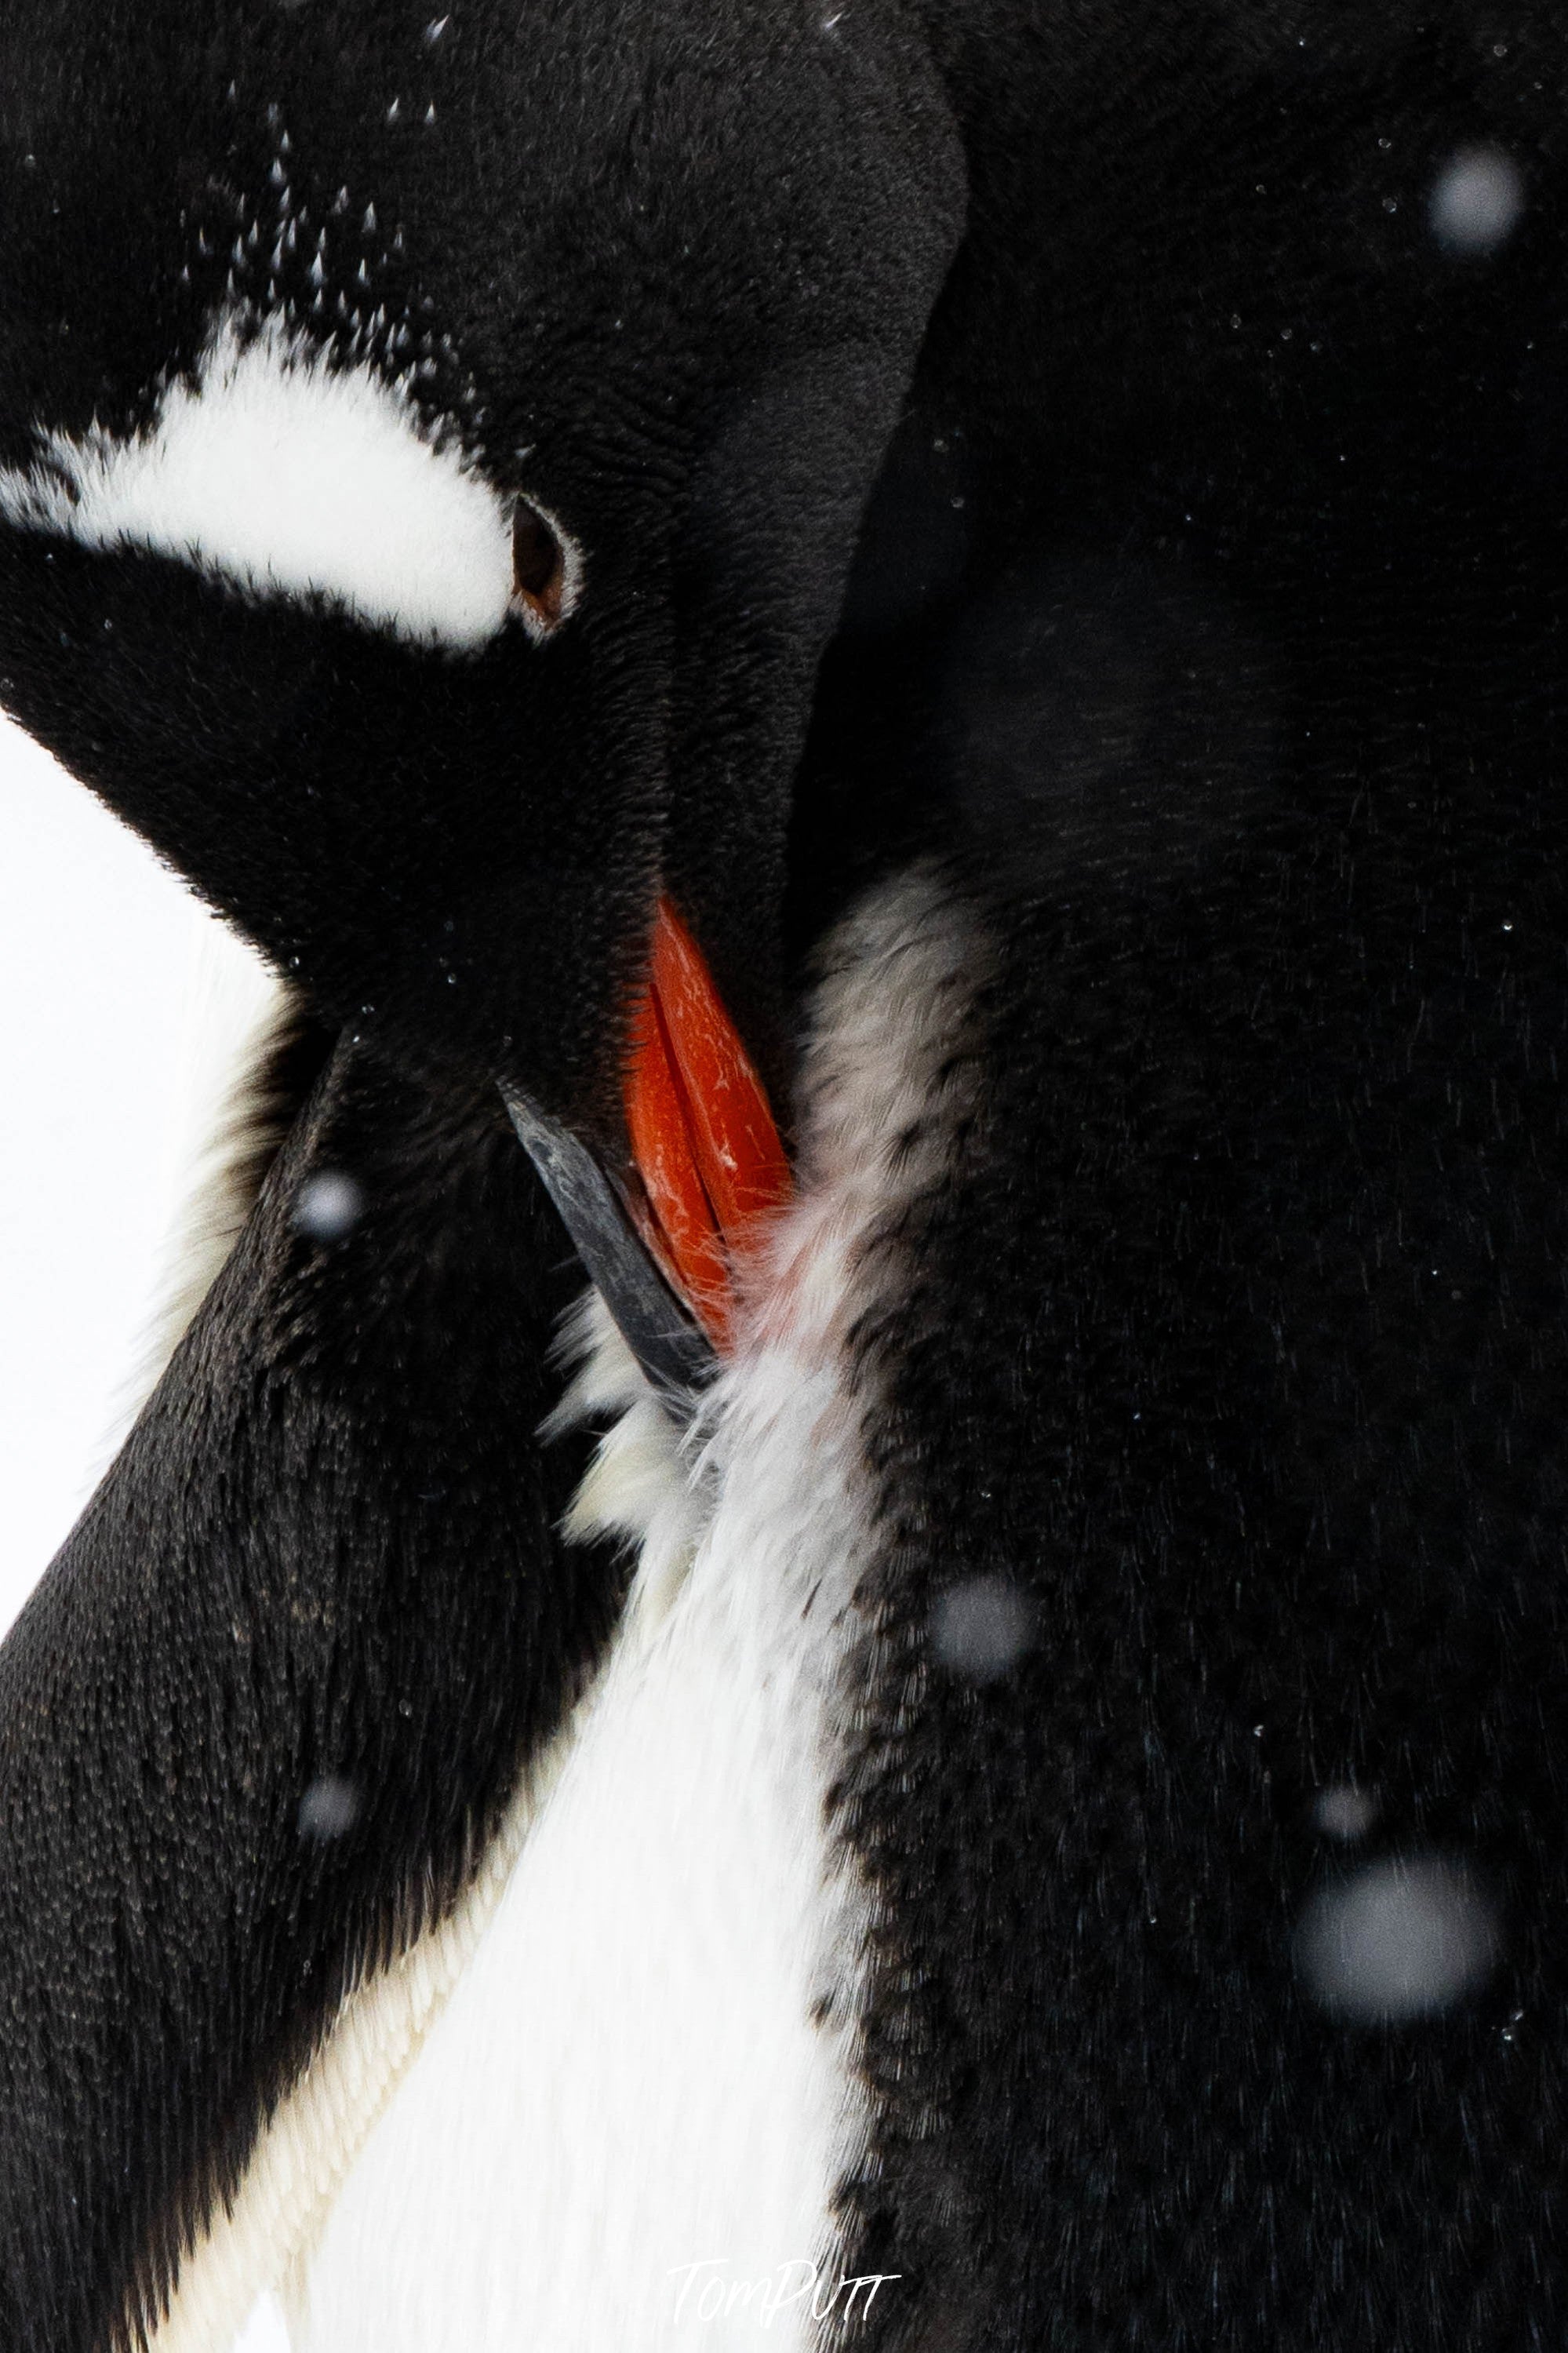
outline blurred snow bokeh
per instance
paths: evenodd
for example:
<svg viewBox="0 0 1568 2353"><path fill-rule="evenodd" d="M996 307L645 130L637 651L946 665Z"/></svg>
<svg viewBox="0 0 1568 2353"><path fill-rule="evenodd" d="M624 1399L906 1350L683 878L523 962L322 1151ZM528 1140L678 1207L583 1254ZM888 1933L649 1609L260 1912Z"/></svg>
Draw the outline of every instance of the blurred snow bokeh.
<svg viewBox="0 0 1568 2353"><path fill-rule="evenodd" d="M1448 159L1437 175L1430 198L1429 219L1439 246L1457 258L1486 259L1500 249L1518 225L1525 206L1524 182L1520 168L1504 149L1492 145L1473 145L1459 149Z"/></svg>
<svg viewBox="0 0 1568 2353"><path fill-rule="evenodd" d="M950 1588L939 1596L931 1615L931 1642L936 1660L951 1673L977 1684L993 1683L1014 1670L1031 1647L1034 1640L1034 1610L1028 1599L1010 1579L995 1575L982 1575Z"/></svg>
<svg viewBox="0 0 1568 2353"><path fill-rule="evenodd" d="M293 1223L298 1231L319 1242L329 1243L344 1239L357 1222L363 1205L361 1188L353 1176L340 1171L331 1170L315 1174L301 1186L293 1211Z"/></svg>
<svg viewBox="0 0 1568 2353"><path fill-rule="evenodd" d="M1368 1863L1348 1877L1324 1884L1309 1901L1296 1933L1296 1964L1306 1990L1328 2012L1351 2022L1391 2025L1438 2015L1485 1982L1498 1956L1500 1939L1495 1907L1463 1864L1435 1855L1394 1855Z"/></svg>
<svg viewBox="0 0 1568 2353"><path fill-rule="evenodd" d="M1340 1784L1321 1790L1313 1805L1313 1821L1323 1835L1342 1842L1352 1842L1364 1838L1375 1825L1380 1807L1374 1795L1352 1784Z"/></svg>

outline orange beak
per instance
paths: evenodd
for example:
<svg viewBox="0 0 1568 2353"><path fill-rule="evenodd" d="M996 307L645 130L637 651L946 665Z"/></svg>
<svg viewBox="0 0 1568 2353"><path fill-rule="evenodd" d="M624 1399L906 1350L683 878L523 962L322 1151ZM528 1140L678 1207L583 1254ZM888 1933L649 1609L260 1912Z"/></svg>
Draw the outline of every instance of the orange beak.
<svg viewBox="0 0 1568 2353"><path fill-rule="evenodd" d="M737 1271L756 1249L762 1226L791 1198L792 1176L761 1081L721 999L702 955L668 899L662 898L656 914L647 987L633 1018L633 1058L625 1088L625 1112L643 1198L637 1205L645 1240L721 1356L732 1343Z"/></svg>

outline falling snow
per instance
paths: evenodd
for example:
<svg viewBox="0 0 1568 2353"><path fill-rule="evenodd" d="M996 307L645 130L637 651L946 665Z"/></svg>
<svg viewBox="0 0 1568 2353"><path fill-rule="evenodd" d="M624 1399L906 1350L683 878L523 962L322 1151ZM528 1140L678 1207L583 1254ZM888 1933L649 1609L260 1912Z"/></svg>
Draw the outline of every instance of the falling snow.
<svg viewBox="0 0 1568 2353"><path fill-rule="evenodd" d="M1349 1843L1365 1837L1374 1826L1379 1813L1378 1802L1371 1793L1348 1783L1327 1788L1320 1792L1313 1805L1313 1823L1323 1836Z"/></svg>
<svg viewBox="0 0 1568 2353"><path fill-rule="evenodd" d="M353 1781L337 1775L323 1775L312 1781L304 1792L298 1808L297 1825L300 1837L323 1843L342 1837L353 1828L362 1810L360 1794Z"/></svg>
<svg viewBox="0 0 1568 2353"><path fill-rule="evenodd" d="M950 1588L941 1597L931 1616L931 1642L936 1658L951 1673L978 1684L994 1682L1011 1671L1032 1646L1034 1612L1026 1597L1010 1581L999 1576L983 1576Z"/></svg>
<svg viewBox="0 0 1568 2353"><path fill-rule="evenodd" d="M1445 164L1435 183L1429 202L1429 221L1439 246L1455 257L1485 258L1500 250L1518 226L1526 201L1521 169L1501 148L1488 145L1461 148Z"/></svg>
<svg viewBox="0 0 1568 2353"><path fill-rule="evenodd" d="M310 1240L327 1244L343 1239L357 1223L363 1206L362 1189L353 1177L341 1171L320 1171L302 1185L292 1214L295 1229Z"/></svg>
<svg viewBox="0 0 1568 2353"><path fill-rule="evenodd" d="M1295 1936L1295 1962L1301 1985L1313 2000L1332 2016L1355 2023L1395 2024L1439 2015L1487 1980L1498 1955L1500 1937L1494 1906L1460 1863L1430 1855L1395 1856L1370 1862L1348 1877L1321 1887L1306 1906Z"/></svg>

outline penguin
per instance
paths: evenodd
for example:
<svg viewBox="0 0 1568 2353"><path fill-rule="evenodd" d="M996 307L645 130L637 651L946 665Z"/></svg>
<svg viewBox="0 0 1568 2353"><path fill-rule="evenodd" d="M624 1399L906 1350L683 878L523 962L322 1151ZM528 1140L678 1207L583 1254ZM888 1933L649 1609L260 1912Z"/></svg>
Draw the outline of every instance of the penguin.
<svg viewBox="0 0 1568 2353"><path fill-rule="evenodd" d="M1145 2346L1167 2353L1512 2353L1568 2326L1564 1205L1568 813L1563 795L1568 28L1546 5L1173 0L1087 11L1026 0L437 0L405 12L360 0L11 0L0 135L0 702L265 955L289 992L237 1232L117 1460L0 1652L0 2341L38 2353L220 2353L271 2288L299 2353L867 2347L873 2353Z"/></svg>

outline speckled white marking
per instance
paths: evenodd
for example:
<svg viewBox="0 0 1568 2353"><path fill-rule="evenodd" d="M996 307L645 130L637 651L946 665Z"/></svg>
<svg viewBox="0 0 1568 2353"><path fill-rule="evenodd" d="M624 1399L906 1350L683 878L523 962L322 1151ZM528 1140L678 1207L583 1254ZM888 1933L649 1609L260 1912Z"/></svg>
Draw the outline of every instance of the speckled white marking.
<svg viewBox="0 0 1568 2353"><path fill-rule="evenodd" d="M318 347L275 322L248 342L226 321L216 329L193 383L178 380L166 389L151 430L127 440L95 427L78 441L57 431L41 437L39 460L30 470L0 470L0 516L95 547L134 546L174 556L250 596L320 596L363 621L418 643L473 651L501 629L512 604L510 507L452 448L433 443L413 402L370 364L331 369ZM569 560L581 576L581 554L563 532Z"/></svg>

